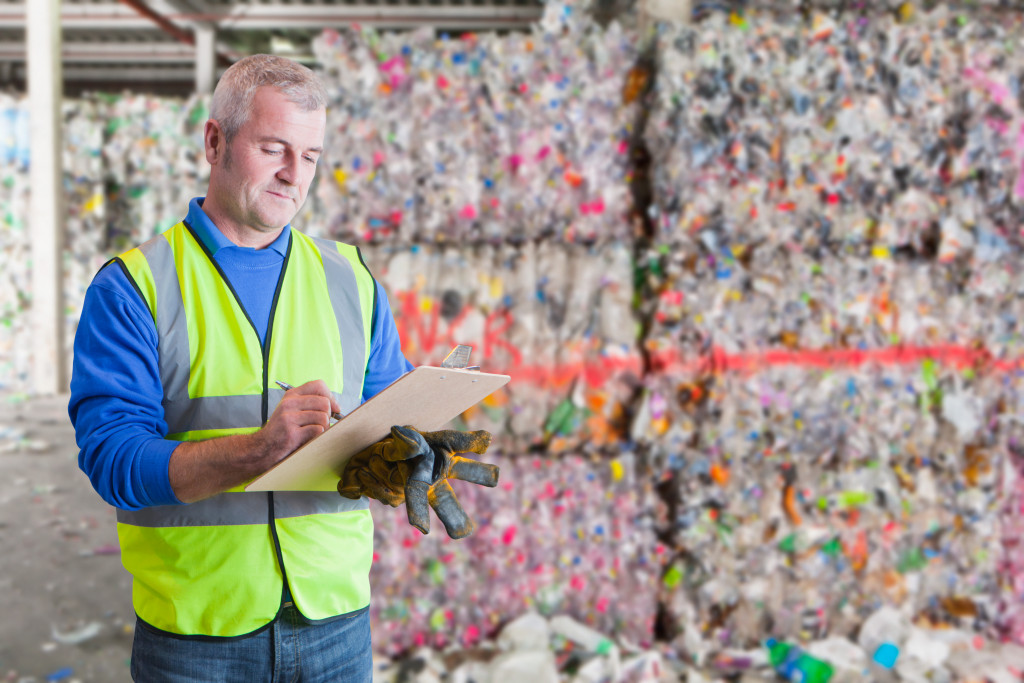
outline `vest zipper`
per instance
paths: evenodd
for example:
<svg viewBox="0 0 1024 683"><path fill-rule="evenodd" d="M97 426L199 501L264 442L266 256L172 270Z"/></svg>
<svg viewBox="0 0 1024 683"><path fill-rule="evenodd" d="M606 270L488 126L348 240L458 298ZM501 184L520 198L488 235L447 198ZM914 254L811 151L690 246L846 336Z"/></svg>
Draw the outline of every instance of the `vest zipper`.
<svg viewBox="0 0 1024 683"><path fill-rule="evenodd" d="M290 235L288 246L275 292L269 316L267 331L265 339L262 345L263 381L262 416L262 424L266 423L269 418L269 353L276 310L280 293L282 288L290 258L292 239ZM268 523L271 533L277 558L282 575L283 582L281 600L282 606L285 601L285 597L289 592L287 574L280 542L276 527L276 520L274 512L274 491L268 491Z"/></svg>

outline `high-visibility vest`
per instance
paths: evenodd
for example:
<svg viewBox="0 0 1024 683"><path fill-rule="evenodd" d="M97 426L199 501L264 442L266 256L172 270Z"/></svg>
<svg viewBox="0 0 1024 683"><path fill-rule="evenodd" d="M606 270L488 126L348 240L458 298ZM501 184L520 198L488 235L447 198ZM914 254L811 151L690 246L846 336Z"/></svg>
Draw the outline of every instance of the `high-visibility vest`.
<svg viewBox="0 0 1024 683"><path fill-rule="evenodd" d="M265 423L283 395L275 379L296 385L323 378L346 414L360 404L371 338L376 286L356 247L309 237L293 230L277 287L264 344L212 255L186 223L182 223L116 258L152 313L158 335L159 368L169 439L187 441L254 432ZM133 604L138 617L152 627L175 634L230 637L249 634L271 624L281 607L284 580L299 611L309 620L323 620L361 610L369 605L373 526L366 497L354 502L334 492L244 492L242 486L193 504L148 507L137 511L117 510L123 566L133 575Z"/></svg>

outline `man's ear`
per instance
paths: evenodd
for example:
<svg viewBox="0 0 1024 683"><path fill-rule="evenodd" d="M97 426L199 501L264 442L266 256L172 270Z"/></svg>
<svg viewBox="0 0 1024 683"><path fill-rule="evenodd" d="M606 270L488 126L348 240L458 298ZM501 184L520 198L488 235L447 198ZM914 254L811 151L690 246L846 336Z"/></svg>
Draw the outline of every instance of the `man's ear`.
<svg viewBox="0 0 1024 683"><path fill-rule="evenodd" d="M204 131L204 135L205 153L207 161L211 166L223 159L226 153L226 140L222 129L217 121L213 119L209 119L205 124Z"/></svg>

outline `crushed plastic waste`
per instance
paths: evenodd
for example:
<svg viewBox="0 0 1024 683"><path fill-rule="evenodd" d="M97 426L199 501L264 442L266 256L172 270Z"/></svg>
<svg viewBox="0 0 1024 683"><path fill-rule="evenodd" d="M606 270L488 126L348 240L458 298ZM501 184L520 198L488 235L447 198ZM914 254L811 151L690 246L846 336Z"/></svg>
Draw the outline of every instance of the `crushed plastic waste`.
<svg viewBox="0 0 1024 683"><path fill-rule="evenodd" d="M51 444L47 441L29 437L29 432L23 429L0 424L0 455L19 452L42 453L48 452L51 448Z"/></svg>
<svg viewBox="0 0 1024 683"><path fill-rule="evenodd" d="M314 45L314 51L337 96L329 112L327 149L345 151L330 157L318 190L332 234L369 243L452 242L522 242L540 239L550 242L590 243L611 238L629 239L629 226L621 219L630 208L628 147L634 107L623 105L621 95L625 77L635 58L636 41L616 23L598 32L585 12L574 12L570 4L550 3L544 21L531 34L467 34L458 39L437 38L430 28L402 34L380 34L368 28L326 32Z"/></svg>
<svg viewBox="0 0 1024 683"><path fill-rule="evenodd" d="M120 547L115 544L105 544L83 552L83 554L88 556L95 555L120 555Z"/></svg>
<svg viewBox="0 0 1024 683"><path fill-rule="evenodd" d="M857 681L1019 681L1023 650L1017 645L978 641L975 634L957 629L928 629L912 627L920 655L943 647L948 655L939 661L908 654L891 678L871 667L868 654L852 639L836 636L802 645L770 638L753 650L722 650L701 666L681 660L666 644L645 649L625 640L618 642L563 614L546 618L531 610L504 625L496 637L470 646L454 642L444 647L421 646L392 657L378 654L375 659L375 680L416 683L441 680L472 681L538 680L571 683L658 683L671 681L788 680L810 683L853 683ZM890 619L892 615L879 610L882 619Z"/></svg>
<svg viewBox="0 0 1024 683"><path fill-rule="evenodd" d="M70 359L73 336L87 285L104 262L132 244L138 244L179 221L190 198L201 194L209 170L202 152L202 125L206 118L206 99L197 97L186 100L129 94L97 95L63 102L64 208L66 212L64 267L65 324L67 335L64 345ZM28 100L0 93L0 308L0 391L27 392L32 349L27 311L31 301L30 256L31 214L27 123L30 117Z"/></svg>
<svg viewBox="0 0 1024 683"><path fill-rule="evenodd" d="M641 360L635 348L631 306L632 256L622 244L600 247L554 244L545 248L533 244L473 247L418 245L408 248L371 246L363 249L364 257L374 275L387 289L406 357L415 363L436 363L457 343L473 345L472 362L491 372L509 372L515 382L463 416L469 427L494 432L509 451L520 452L539 446L556 453L581 449L618 448L628 424L625 408L636 386L628 380L639 376Z"/></svg>
<svg viewBox="0 0 1024 683"><path fill-rule="evenodd" d="M856 628L880 600L936 623L959 623L994 634L1020 628L1019 589L1008 586L1024 565L1008 522L1018 529L1017 427L1019 336L1009 325L1019 307L1014 263L1020 256L1019 131L1021 112L1018 57L1022 36L1019 12L992 19L957 16L942 6L907 23L887 13L783 19L718 14L697 25L661 25L657 37L658 71L645 139L651 154L654 235L639 285L649 307L650 332L642 342L657 372L646 378L646 397L631 432L662 461L669 509L657 526L681 549L664 572L665 598L678 622L693 618L733 645L756 635L743 628L750 604L781 633L807 641ZM877 680L900 670L905 654L901 632L869 644L868 661ZM699 658L708 639L682 639Z"/></svg>
<svg viewBox="0 0 1024 683"><path fill-rule="evenodd" d="M46 681L49 683L58 683L70 678L74 674L74 670L70 667L65 667L49 673L46 677Z"/></svg>
<svg viewBox="0 0 1024 683"><path fill-rule="evenodd" d="M57 643L65 645L75 645L89 641L99 635L103 629L102 623L95 621L91 621L76 629L65 632L58 631L55 626L51 626L51 636Z"/></svg>
<svg viewBox="0 0 1024 683"><path fill-rule="evenodd" d="M438 648L457 643L467 647L495 637L509 619L531 609L541 614L575 614L598 633L620 632L635 642L650 642L659 572L647 513L655 501L649 488L637 485L633 462L624 457L621 476L617 480L610 463L570 455L558 459L511 457L489 452L486 457L502 462L503 481L487 495L455 487L465 506L472 506L479 530L472 537L455 542L412 533L403 512L375 505L373 512L377 542L370 585L379 599L371 605L371 615L385 655L395 655L423 645ZM532 642L531 635L515 628L501 638ZM393 581L400 571L407 578L401 582ZM629 594L628 604L616 598Z"/></svg>
<svg viewBox="0 0 1024 683"><path fill-rule="evenodd" d="M551 2L531 35L384 35L360 28L322 35L315 48L335 98L322 174L297 226L360 243L370 268L386 286L409 359L435 361L455 343L470 343L485 369L511 372L513 383L461 419L499 435L503 485L485 495L460 491L483 518L477 535L456 545L410 534L402 512L375 508L374 631L409 675L442 676L445 652L494 652L457 664L463 678L478 680L498 658L507 670L582 677L692 675L695 680L755 672L789 676L820 661L832 668L831 680L998 680L1024 668L1013 642L1024 642L1024 459L1020 388L1024 131L1021 14L987 17L946 8L785 16L713 12L696 25L657 24L654 69L637 69L642 37L615 23L599 30L576 3ZM69 320L74 322L88 278L123 243L140 241L177 219L205 176L196 125L205 115L204 102L121 96L68 104ZM25 150L8 145L0 167L0 385L22 391L27 374L28 214ZM650 157L648 217L654 234L637 239L631 148L642 141ZM528 609L545 621L549 648L507 624ZM2 99L0 122L27 127L23 103ZM641 108L648 110L644 130L633 129ZM0 450L23 437L0 437Z"/></svg>

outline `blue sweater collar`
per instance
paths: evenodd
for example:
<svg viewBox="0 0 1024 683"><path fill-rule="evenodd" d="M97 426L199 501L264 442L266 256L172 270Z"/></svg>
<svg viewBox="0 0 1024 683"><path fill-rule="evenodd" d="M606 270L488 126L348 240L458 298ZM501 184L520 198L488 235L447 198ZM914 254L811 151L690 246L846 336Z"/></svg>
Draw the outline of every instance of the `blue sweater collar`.
<svg viewBox="0 0 1024 683"><path fill-rule="evenodd" d="M220 249L230 247L239 247L226 237L201 208L205 197L195 197L189 203L188 214L186 220L209 251L214 257ZM267 247L276 251L284 257L287 253L291 229L290 224L285 226L278 237Z"/></svg>

